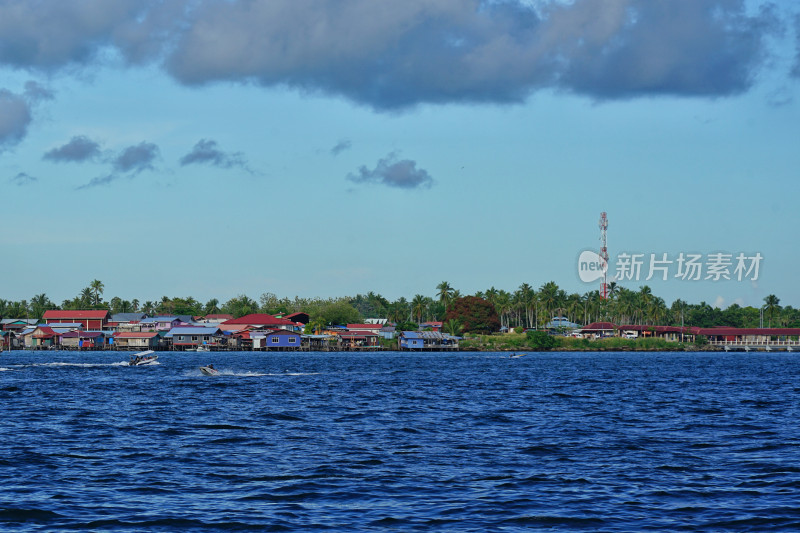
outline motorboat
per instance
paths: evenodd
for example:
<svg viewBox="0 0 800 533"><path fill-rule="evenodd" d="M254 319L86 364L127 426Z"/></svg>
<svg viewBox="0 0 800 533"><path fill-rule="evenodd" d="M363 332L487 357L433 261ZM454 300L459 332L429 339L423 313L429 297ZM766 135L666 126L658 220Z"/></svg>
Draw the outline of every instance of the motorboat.
<svg viewBox="0 0 800 533"><path fill-rule="evenodd" d="M146 350L148 351L139 352L130 356L129 366L143 366L153 364L157 361L158 357L159 356L155 355L153 350Z"/></svg>
<svg viewBox="0 0 800 533"><path fill-rule="evenodd" d="M207 365L207 366L200 367L200 371L205 375L211 376L218 375L221 373L211 365Z"/></svg>

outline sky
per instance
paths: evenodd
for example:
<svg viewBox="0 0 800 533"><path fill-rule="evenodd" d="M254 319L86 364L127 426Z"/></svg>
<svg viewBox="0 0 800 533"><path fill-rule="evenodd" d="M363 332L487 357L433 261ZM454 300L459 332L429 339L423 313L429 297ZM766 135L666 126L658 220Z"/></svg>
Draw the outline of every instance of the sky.
<svg viewBox="0 0 800 533"><path fill-rule="evenodd" d="M600 249L599 213L608 213L609 279L635 291L645 284L666 300L761 306L766 295L777 294L783 305L800 306L798 226L800 215L800 7L793 1L693 0L263 0L76 0L0 1L0 299L21 300L43 292L57 303L75 296L95 278L104 282L106 298L157 300L163 295L225 300L235 296L338 297L373 291L391 299L435 294L441 280L468 295L492 287L513 291L524 282L536 287L552 280L569 293L598 290L600 281L583 282L577 267L580 253ZM678 257L700 256L700 280L680 275ZM644 263L639 277L619 266L638 253ZM652 258L669 261L666 272L646 279ZM737 280L737 255L759 266Z"/></svg>

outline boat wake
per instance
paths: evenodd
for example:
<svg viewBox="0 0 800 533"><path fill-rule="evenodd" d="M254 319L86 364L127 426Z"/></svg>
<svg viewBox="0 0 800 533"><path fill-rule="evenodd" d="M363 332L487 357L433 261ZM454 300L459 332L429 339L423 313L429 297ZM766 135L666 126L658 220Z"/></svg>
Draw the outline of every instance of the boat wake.
<svg viewBox="0 0 800 533"><path fill-rule="evenodd" d="M123 366L128 366L128 362L98 363L85 363L63 362L50 362L46 363L36 363L13 365L18 368L35 367L71 367L94 368L106 367Z"/></svg>
<svg viewBox="0 0 800 533"><path fill-rule="evenodd" d="M251 377L275 377L298 376L318 375L319 373L282 372L276 373L252 371L240 371L217 369L219 373L214 376ZM186 377L206 376L201 370L191 370L184 373Z"/></svg>

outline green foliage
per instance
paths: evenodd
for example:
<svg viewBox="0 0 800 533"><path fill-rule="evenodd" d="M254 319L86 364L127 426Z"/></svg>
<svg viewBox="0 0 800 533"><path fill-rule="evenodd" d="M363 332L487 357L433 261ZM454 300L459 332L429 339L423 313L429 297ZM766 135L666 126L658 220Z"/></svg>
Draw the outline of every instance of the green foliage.
<svg viewBox="0 0 800 533"><path fill-rule="evenodd" d="M258 302L244 295L240 295L227 301L222 308L223 313L230 314L237 318L250 314L259 312Z"/></svg>
<svg viewBox="0 0 800 533"><path fill-rule="evenodd" d="M450 319L443 323L443 328L444 332L453 336L457 336L463 331L463 327L459 321L455 319Z"/></svg>
<svg viewBox="0 0 800 533"><path fill-rule="evenodd" d="M444 321L457 320L461 323L464 332L485 333L490 333L499 331L501 326L499 317L493 304L485 299L473 296L467 296L455 300L452 307L447 313Z"/></svg>
<svg viewBox="0 0 800 533"><path fill-rule="evenodd" d="M345 301L339 301L327 305L320 310L318 315L314 316L312 320L320 320L327 325L345 325L349 323L359 323L363 320L357 309Z"/></svg>
<svg viewBox="0 0 800 533"><path fill-rule="evenodd" d="M527 345L532 349L539 351L549 350L561 346L561 338L550 335L544 331L527 331Z"/></svg>
<svg viewBox="0 0 800 533"><path fill-rule="evenodd" d="M397 331L416 331L418 328L418 324L411 322L407 321L405 322L401 322L397 323L396 328Z"/></svg>
<svg viewBox="0 0 800 533"><path fill-rule="evenodd" d="M698 335L695 337L694 344L697 346L704 346L708 344L709 342L708 337L703 335Z"/></svg>

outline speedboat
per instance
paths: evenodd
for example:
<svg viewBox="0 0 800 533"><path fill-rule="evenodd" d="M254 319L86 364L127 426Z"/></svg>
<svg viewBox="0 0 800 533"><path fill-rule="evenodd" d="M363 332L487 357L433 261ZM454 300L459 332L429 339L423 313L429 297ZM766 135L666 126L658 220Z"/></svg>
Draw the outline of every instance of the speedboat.
<svg viewBox="0 0 800 533"><path fill-rule="evenodd" d="M151 364L155 363L159 356L154 355L154 350L146 350L148 351L139 352L130 356L129 366L142 366Z"/></svg>
<svg viewBox="0 0 800 533"><path fill-rule="evenodd" d="M200 367L200 371L205 375L213 376L214 375L218 375L221 373L211 365L209 365L207 366Z"/></svg>

